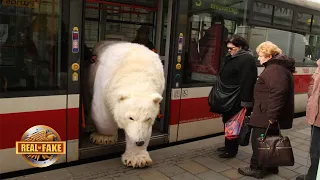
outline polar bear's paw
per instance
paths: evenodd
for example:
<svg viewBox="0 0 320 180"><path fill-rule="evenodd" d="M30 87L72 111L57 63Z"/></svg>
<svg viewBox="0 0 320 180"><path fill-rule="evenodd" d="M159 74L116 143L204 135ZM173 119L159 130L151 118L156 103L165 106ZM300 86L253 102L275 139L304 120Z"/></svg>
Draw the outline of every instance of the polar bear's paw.
<svg viewBox="0 0 320 180"><path fill-rule="evenodd" d="M152 159L150 157L148 152L144 150L145 151L141 151L143 152L138 154L128 153L124 153L122 156L122 160L123 164L127 166L128 167L134 167L132 168L141 167L139 168L147 167L151 166L152 162Z"/></svg>
<svg viewBox="0 0 320 180"><path fill-rule="evenodd" d="M104 135L97 132L95 132L90 135L90 139L93 143L101 145L108 145L115 144L117 141L117 137L118 139L117 135L112 136L112 135L110 136Z"/></svg>

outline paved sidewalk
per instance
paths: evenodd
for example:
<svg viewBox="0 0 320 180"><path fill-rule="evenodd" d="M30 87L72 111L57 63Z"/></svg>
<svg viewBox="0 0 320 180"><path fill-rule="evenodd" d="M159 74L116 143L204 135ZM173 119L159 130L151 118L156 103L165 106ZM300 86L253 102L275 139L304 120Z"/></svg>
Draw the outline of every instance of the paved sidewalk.
<svg viewBox="0 0 320 180"><path fill-rule="evenodd" d="M120 158L113 159L60 169L21 177L11 178L13 180L21 180L25 179L36 180L44 179L49 180L123 180L200 180L231 180L229 179L250 180L255 178L245 177L237 173L237 168L247 166L252 153L251 146L241 147L239 152L236 158L226 160L219 158L215 148L222 146L224 139L222 136L212 138L152 151L150 153L154 163L152 167L144 169L137 169L127 168L122 165ZM296 163L293 167L280 167L280 171L278 175L270 175L263 179L276 180L293 180L300 174L304 174L307 170L307 166L310 164L308 152L310 142L310 128L304 122L304 117L295 119L294 124L294 128L288 131L283 131L283 134L288 135L294 148L295 159Z"/></svg>

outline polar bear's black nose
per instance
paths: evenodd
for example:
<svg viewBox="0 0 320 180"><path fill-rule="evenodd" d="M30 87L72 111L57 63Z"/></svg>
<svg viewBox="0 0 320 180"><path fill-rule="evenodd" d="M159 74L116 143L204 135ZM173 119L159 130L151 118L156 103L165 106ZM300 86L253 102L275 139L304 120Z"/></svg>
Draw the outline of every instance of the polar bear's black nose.
<svg viewBox="0 0 320 180"><path fill-rule="evenodd" d="M143 146L144 145L144 141L137 141L136 144L138 146Z"/></svg>

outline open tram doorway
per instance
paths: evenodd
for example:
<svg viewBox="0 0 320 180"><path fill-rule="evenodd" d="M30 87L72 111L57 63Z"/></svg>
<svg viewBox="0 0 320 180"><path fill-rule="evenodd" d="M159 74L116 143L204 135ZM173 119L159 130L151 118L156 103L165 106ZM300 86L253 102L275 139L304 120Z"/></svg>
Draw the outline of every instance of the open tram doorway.
<svg viewBox="0 0 320 180"><path fill-rule="evenodd" d="M172 0L112 0L108 1L90 0L86 0L84 5L83 14L83 31L81 35L82 37L82 53L81 66L85 65L91 57L93 48L99 41L109 40L112 41L124 41L142 43L150 49L158 53L160 56L165 69L165 76L167 77L169 50L171 17L172 5ZM117 143L113 145L97 145L91 142L89 136L91 135L83 127L87 113L85 112L86 108L83 108L84 112L80 120L80 129L79 158L82 159L96 156L109 154L123 151L125 147L125 138L123 130L119 130ZM152 135L149 146L167 143L167 139L168 119L165 114L165 91L163 95L163 100L161 104L161 109L153 127ZM146 36L148 40L147 42L139 40L139 35ZM82 95L81 93L80 107L82 107Z"/></svg>

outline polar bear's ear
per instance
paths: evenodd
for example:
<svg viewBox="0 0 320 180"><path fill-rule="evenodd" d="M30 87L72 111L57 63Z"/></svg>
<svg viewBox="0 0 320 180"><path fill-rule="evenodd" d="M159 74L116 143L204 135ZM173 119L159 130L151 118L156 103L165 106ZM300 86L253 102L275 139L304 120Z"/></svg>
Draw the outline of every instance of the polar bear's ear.
<svg viewBox="0 0 320 180"><path fill-rule="evenodd" d="M118 93L118 97L117 98L119 102L124 100L128 98L129 96L127 94L123 93Z"/></svg>
<svg viewBox="0 0 320 180"><path fill-rule="evenodd" d="M155 93L151 94L151 97L154 103L157 104L161 102L163 98L159 93Z"/></svg>

